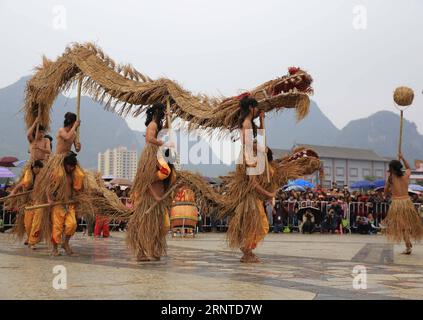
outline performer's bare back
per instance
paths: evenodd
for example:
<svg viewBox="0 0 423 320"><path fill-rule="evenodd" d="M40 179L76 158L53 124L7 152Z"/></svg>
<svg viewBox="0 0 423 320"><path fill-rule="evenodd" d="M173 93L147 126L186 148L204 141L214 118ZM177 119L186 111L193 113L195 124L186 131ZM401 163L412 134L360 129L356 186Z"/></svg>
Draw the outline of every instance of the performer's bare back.
<svg viewBox="0 0 423 320"><path fill-rule="evenodd" d="M389 187L392 194L392 197L403 197L408 196L408 188L411 172L408 168L404 175L405 176L399 177L393 174L391 178L391 183Z"/></svg>

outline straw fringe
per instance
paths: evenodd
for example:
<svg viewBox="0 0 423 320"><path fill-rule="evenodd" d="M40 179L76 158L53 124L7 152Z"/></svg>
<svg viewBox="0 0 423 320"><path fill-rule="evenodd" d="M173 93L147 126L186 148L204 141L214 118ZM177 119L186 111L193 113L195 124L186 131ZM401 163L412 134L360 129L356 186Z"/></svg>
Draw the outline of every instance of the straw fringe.
<svg viewBox="0 0 423 320"><path fill-rule="evenodd" d="M158 257L166 255L167 248L166 241L166 235L168 231L164 223L164 214L168 214L166 209L169 205L168 201L161 202L156 205L154 209L147 214L147 210L157 201L147 193L142 196L142 200L136 202L134 213L128 223L126 242L131 252L135 255L137 255L141 252L150 257Z"/></svg>
<svg viewBox="0 0 423 320"><path fill-rule="evenodd" d="M411 200L409 199L393 199L391 204L389 208L388 214L383 222L386 226L386 233L387 237L390 241L398 243L404 241L404 236L406 235L410 237L410 240L420 241L423 237L423 223L420 217Z"/></svg>

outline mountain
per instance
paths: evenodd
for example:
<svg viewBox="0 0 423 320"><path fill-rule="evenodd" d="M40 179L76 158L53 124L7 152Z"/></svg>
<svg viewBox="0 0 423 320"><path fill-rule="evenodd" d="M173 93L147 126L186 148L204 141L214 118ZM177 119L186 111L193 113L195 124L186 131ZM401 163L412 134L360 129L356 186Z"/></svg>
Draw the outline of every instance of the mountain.
<svg viewBox="0 0 423 320"><path fill-rule="evenodd" d="M87 97L81 97L81 134L82 150L78 158L83 166L90 169L97 169L97 156L98 152L104 152L106 149L121 146L125 146L131 149L141 149L141 145L138 140L136 134L128 126L125 120L110 112L105 112L101 106ZM28 159L28 147L23 119L23 113L19 111L23 104L25 85L28 78L23 78L12 85L0 90L0 155L14 155L21 159ZM75 112L76 98L67 98L63 95L59 95L54 103L51 113L51 134L54 139L53 143L55 148L55 134L63 123L63 115L68 111Z"/></svg>
<svg viewBox="0 0 423 320"><path fill-rule="evenodd" d="M281 112L269 114L266 119L267 141L270 148L289 149L296 143L332 146L347 146L374 150L382 156L396 157L397 150L399 125L399 115L392 112L384 111L378 112L366 118L352 121L341 130L335 127L331 121L324 115L317 104L312 100L309 116L299 123L296 122L294 110L285 110ZM140 151L144 145L144 132L131 130L125 120L112 113L105 112L101 106L87 97L82 97L81 104L81 114L82 122L81 127L82 151L79 158L83 166L87 168L97 168L97 152L103 152L107 149L121 146L125 146L131 149L135 148ZM28 158L28 149L23 119L23 113L19 112L22 105L27 77L7 87L0 90L0 156L9 155L14 155L21 159ZM411 161L415 159L423 159L423 136L418 133L416 125L410 121L404 120L403 154ZM76 99L59 95L54 104L51 117L53 137L62 123L64 113L68 111L75 111ZM234 165L194 163L183 164L184 169L200 172L204 175L212 177L223 175L234 168ZM189 147L195 146L199 149L207 151L209 159L216 158L207 141L196 140L187 142ZM187 138L187 134L181 133L180 138ZM225 148L224 153L229 153Z"/></svg>
<svg viewBox="0 0 423 320"><path fill-rule="evenodd" d="M348 123L342 130L337 138L336 145L372 149L382 156L391 157L395 157L398 152L398 147L400 120L399 115L389 111L381 111L372 115L367 118L355 120ZM405 157L411 161L417 159L423 159L423 135L419 134L417 127L414 123L404 119L403 130L403 134L402 151Z"/></svg>
<svg viewBox="0 0 423 320"><path fill-rule="evenodd" d="M296 121L294 110L285 110L281 112L270 114L272 115L266 117L266 129L267 133L266 137L268 145L275 148L289 149L296 143L304 143L318 145L335 145L337 137L340 133L339 129L335 127L333 123L324 115L318 106L314 101L311 101L309 115L303 120L299 122Z"/></svg>

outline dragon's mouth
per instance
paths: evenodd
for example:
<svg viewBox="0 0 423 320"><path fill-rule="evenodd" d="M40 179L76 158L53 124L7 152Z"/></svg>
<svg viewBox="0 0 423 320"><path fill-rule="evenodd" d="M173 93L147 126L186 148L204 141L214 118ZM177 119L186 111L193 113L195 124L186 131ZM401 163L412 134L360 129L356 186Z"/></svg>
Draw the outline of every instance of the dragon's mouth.
<svg viewBox="0 0 423 320"><path fill-rule="evenodd" d="M306 72L300 69L301 68L291 67L289 70L289 74L275 80L270 93L273 97L281 94L292 93L298 93L313 94L313 90L312 85L313 80L311 76Z"/></svg>
<svg viewBox="0 0 423 320"><path fill-rule="evenodd" d="M293 151L295 152L287 158L286 161L289 162L290 162L302 159L319 159L319 157L317 153L314 150L305 148L299 148Z"/></svg>

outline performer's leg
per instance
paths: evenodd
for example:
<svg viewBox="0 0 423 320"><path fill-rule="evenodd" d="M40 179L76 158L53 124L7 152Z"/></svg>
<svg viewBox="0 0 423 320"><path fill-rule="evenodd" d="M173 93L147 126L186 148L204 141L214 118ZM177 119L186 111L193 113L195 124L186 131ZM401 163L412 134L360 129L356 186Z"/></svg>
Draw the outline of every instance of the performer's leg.
<svg viewBox="0 0 423 320"><path fill-rule="evenodd" d="M25 242L26 245L29 244L29 240L31 232L34 216L34 211L30 210L32 211L26 211L24 214L24 223L25 231L27 236L27 240Z"/></svg>
<svg viewBox="0 0 423 320"><path fill-rule="evenodd" d="M253 253L253 250L256 249L258 243L262 240L263 240L269 231L269 226L267 217L265 212L263 203L259 199L256 201L257 205L258 213L260 217L261 226L258 228L261 228L259 235L250 243L244 253L244 251L243 250L244 255L241 259L241 262L255 263L260 262L259 258Z"/></svg>
<svg viewBox="0 0 423 320"><path fill-rule="evenodd" d="M99 237L101 234L101 220L99 216L97 214L96 216L94 232L94 237Z"/></svg>
<svg viewBox="0 0 423 320"><path fill-rule="evenodd" d="M142 262L150 261L150 258L145 254L144 250L140 249L138 252L137 257L137 261Z"/></svg>
<svg viewBox="0 0 423 320"><path fill-rule="evenodd" d="M65 219L66 212L62 206L58 205L59 206L53 206L51 215L52 221L52 239L53 246L52 255L55 256L59 255L58 246L62 243L62 239L63 227Z"/></svg>
<svg viewBox="0 0 423 320"><path fill-rule="evenodd" d="M66 252L67 255L73 255L74 252L72 250L69 243L71 237L75 234L77 226L77 224L74 206L69 206L66 215L64 225L65 223L65 239L64 248Z"/></svg>
<svg viewBox="0 0 423 320"><path fill-rule="evenodd" d="M103 225L103 230L102 228L103 236L103 237L107 237L106 238L110 236L109 221L107 218L104 218Z"/></svg>
<svg viewBox="0 0 423 320"><path fill-rule="evenodd" d="M32 250L33 249L34 250L35 249L35 245L39 242L39 236L40 228L41 224L42 210L38 209L36 210L35 210L33 219L31 231L29 239L29 244Z"/></svg>
<svg viewBox="0 0 423 320"><path fill-rule="evenodd" d="M406 247L405 252L404 250L403 254L407 254L408 255L412 253L412 244L410 240L409 234L405 232L404 233L404 240Z"/></svg>

